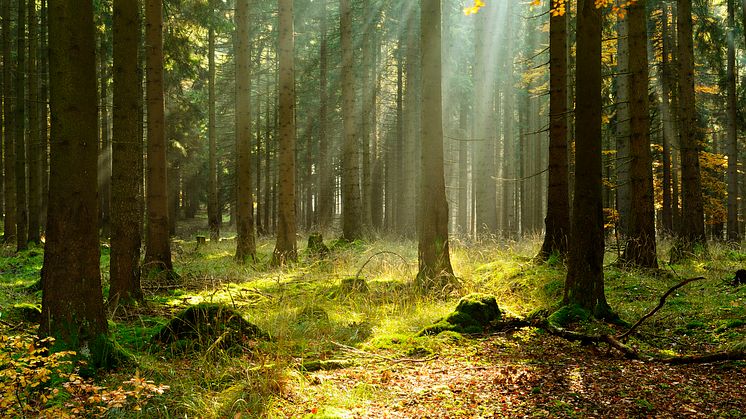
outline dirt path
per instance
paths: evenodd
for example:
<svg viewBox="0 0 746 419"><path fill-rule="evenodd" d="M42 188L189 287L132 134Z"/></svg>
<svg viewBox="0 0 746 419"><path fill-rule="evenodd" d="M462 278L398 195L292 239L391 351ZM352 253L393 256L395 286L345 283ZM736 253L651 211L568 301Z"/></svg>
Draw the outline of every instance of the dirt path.
<svg viewBox="0 0 746 419"><path fill-rule="evenodd" d="M371 361L348 369L307 374L305 383L291 389L281 408L289 417L318 412L320 417L364 417L375 418L464 417L672 417L746 417L746 363L682 366L671 366L629 361L554 337L532 332L520 332L511 337L494 336L462 345L445 348L436 359L421 363L392 363L385 361Z"/></svg>

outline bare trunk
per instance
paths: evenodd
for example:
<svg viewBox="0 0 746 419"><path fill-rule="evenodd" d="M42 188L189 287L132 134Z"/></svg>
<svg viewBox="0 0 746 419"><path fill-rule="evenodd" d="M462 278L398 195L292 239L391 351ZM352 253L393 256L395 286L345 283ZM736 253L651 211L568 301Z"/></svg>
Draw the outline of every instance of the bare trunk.
<svg viewBox="0 0 746 419"><path fill-rule="evenodd" d="M3 22L2 33L3 55L3 128L4 166L4 232L3 241L7 244L16 242L16 192L15 169L15 140L13 104L12 98L14 94L13 90L11 46L12 42L10 27L11 17L10 4L12 0L3 0L2 7Z"/></svg>
<svg viewBox="0 0 746 419"><path fill-rule="evenodd" d="M728 198L727 203L727 232L729 241L740 242L741 237L738 216L738 156L736 84L735 51L735 19L734 0L727 0L728 18L728 32L727 69L727 114L728 118L727 131L728 138L727 145L728 164L727 169Z"/></svg>
<svg viewBox="0 0 746 419"><path fill-rule="evenodd" d="M17 49L16 54L17 62L15 78L16 94L14 122L15 126L15 156L16 208L16 242L17 250L23 250L27 248L28 230L28 223L26 177L25 103L25 77L26 73L25 60L26 52L25 47L26 27L25 10L25 0L17 0L17 19L16 23L17 35Z"/></svg>
<svg viewBox="0 0 746 419"><path fill-rule="evenodd" d="M39 75L37 71L37 60L39 36L35 1L28 1L28 60L29 86L28 95L29 105L28 110L29 132L29 138L27 146L28 166L28 206L29 210L28 243L40 243L41 203L41 155L39 109Z"/></svg>
<svg viewBox="0 0 746 419"><path fill-rule="evenodd" d="M216 74L215 59L215 41L214 6L211 1L210 14L210 20L208 34L208 139L209 143L208 174L208 225L210 232L210 241L218 241L220 236L220 221L218 217L219 194L218 187L216 119L215 103L216 101L215 88L215 78Z"/></svg>

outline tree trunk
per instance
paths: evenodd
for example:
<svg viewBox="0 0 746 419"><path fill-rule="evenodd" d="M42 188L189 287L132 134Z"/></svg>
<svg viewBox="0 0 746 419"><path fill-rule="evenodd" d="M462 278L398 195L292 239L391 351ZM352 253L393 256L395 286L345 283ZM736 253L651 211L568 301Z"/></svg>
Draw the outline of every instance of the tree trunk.
<svg viewBox="0 0 746 419"><path fill-rule="evenodd" d="M567 81L567 13L559 15L551 15L550 20L550 106L549 114L550 122L550 133L547 202L547 214L545 220L546 231L539 257L544 260L555 253L564 258L567 252L570 229L570 219L568 173L568 158ZM554 0L549 7L555 8L558 0Z"/></svg>
<svg viewBox="0 0 746 419"><path fill-rule="evenodd" d="M3 131L4 163L4 232L3 241L7 244L16 242L16 192L15 169L15 128L12 96L13 98L12 62L11 49L12 41L10 28L11 16L10 0L2 0L3 25L2 29L3 57L3 121L4 127Z"/></svg>
<svg viewBox="0 0 746 419"><path fill-rule="evenodd" d="M264 209L262 222L266 234L271 234L274 232L272 220L270 216L272 213L272 186L271 161L270 152L273 144L272 137L272 120L270 111L271 107L270 102L270 83L267 83L266 91L265 122L265 131L264 176L265 183L264 186Z"/></svg>
<svg viewBox="0 0 746 419"><path fill-rule="evenodd" d="M422 198L419 203L419 215L420 225L418 230L419 240L418 250L419 270L417 281L420 286L426 289L442 290L453 277L449 253L448 223L449 219L445 185L442 117L441 33L441 9L440 0L421 0L421 50L423 90L421 119L422 135L420 188L422 192Z"/></svg>
<svg viewBox="0 0 746 419"><path fill-rule="evenodd" d="M172 271L169 231L169 220L167 166L164 111L164 79L162 31L163 27L162 8L162 0L145 0L146 71L147 107L147 220L145 265L148 272L161 270Z"/></svg>
<svg viewBox="0 0 746 419"><path fill-rule="evenodd" d="M344 127L343 168L342 180L343 184L343 240L352 241L362 238L362 216L360 182L360 175L359 134L355 116L355 81L353 73L354 62L352 36L352 12L349 0L340 0L340 23L342 58L342 115Z"/></svg>
<svg viewBox="0 0 746 419"><path fill-rule="evenodd" d="M459 110L459 131L461 138L458 147L458 165L459 169L458 176L458 230L460 234L465 235L469 232L468 221L468 143L466 140L468 136L468 110L467 95L462 91Z"/></svg>
<svg viewBox="0 0 746 419"><path fill-rule="evenodd" d="M26 178L26 150L25 127L25 78L26 72L25 61L26 51L25 47L26 27L25 10L25 0L17 0L17 19L16 23L17 35L17 42L15 78L16 94L14 122L15 126L15 156L16 208L16 246L19 251L27 248L28 230L28 223Z"/></svg>
<svg viewBox="0 0 746 419"><path fill-rule="evenodd" d="M49 215L42 275L42 310L40 335L56 337L58 344L76 350L89 349L91 365L107 366L109 359L107 340L108 327L104 311L99 262L100 253L97 222L98 207L97 196L97 101L94 28L92 2L77 0L54 0L49 6L51 113L55 116L52 120Z"/></svg>
<svg viewBox="0 0 746 419"><path fill-rule="evenodd" d="M677 30L678 40L679 94L680 124L679 129L681 153L681 164L682 212L679 236L683 252L688 252L692 250L694 244L706 244L704 225L704 218L699 156L699 146L698 142L700 135L696 113L694 83L694 60L692 18L692 0L678 0Z"/></svg>
<svg viewBox="0 0 746 419"><path fill-rule="evenodd" d="M727 0L728 24L727 75L727 134L728 138L727 145L728 164L727 169L728 198L727 203L727 235L729 241L740 242L740 231L738 211L738 153L737 130L736 72L735 63L735 13L734 0Z"/></svg>
<svg viewBox="0 0 746 419"><path fill-rule="evenodd" d="M568 267L563 304L576 304L590 311L597 317L605 317L609 315L610 309L605 299L603 272L604 240L604 227L602 203L602 171L601 122L602 110L601 87L601 12L591 0L579 0L577 17L576 120L581 122L576 125L576 166L574 184L574 196L572 218L572 231L569 252Z"/></svg>
<svg viewBox="0 0 746 419"><path fill-rule="evenodd" d="M670 51L669 21L668 4L662 3L662 55L661 70L659 73L659 81L661 89L661 107L660 112L662 120L663 136L663 141L662 160L663 165L662 194L662 225L664 234L670 234L674 233L673 220L672 181L672 165L671 150L676 141L675 125L674 114L671 109L671 90L670 86L671 74L669 55Z"/></svg>
<svg viewBox="0 0 746 419"><path fill-rule="evenodd" d="M48 26L47 17L47 0L41 0L40 15L41 24L40 33L40 96L39 100L40 104L40 146L41 196L41 209L40 220L42 235L46 228L46 222L48 203L48 186L49 178L48 145L49 138L48 127L49 120L48 103L48 63L47 30Z"/></svg>
<svg viewBox="0 0 746 419"><path fill-rule="evenodd" d="M631 204L630 185L630 175L631 165L630 148L631 126L631 107L629 94L631 81L630 66L630 19L626 17L618 20L617 76L615 76L617 101L616 106L616 154L615 158L616 178L616 208L620 217L616 227L621 236L626 236L629 232Z"/></svg>
<svg viewBox="0 0 746 419"><path fill-rule="evenodd" d="M236 44L235 49L236 59L236 107L235 114L236 128L237 164L236 168L237 236L236 260L240 263L254 261L256 254L255 236L253 214L253 201L251 171L251 111L250 107L251 89L251 68L249 0L238 0L236 4Z"/></svg>
<svg viewBox="0 0 746 419"><path fill-rule="evenodd" d="M629 143L630 159L629 173L630 183L629 189L630 201L634 203L629 209L629 215L626 246L621 259L623 263L628 263L641 267L656 269L658 266L656 249L654 200L653 191L652 158L650 148L649 98L647 49L646 0L639 0L628 8L628 26L629 76L626 95L629 101L630 133Z"/></svg>
<svg viewBox="0 0 746 419"><path fill-rule="evenodd" d="M273 254L272 265L279 266L297 259L296 227L295 166L296 139L295 128L295 93L294 52L293 0L279 0L279 138L279 180L277 184L279 188L276 244Z"/></svg>
<svg viewBox="0 0 746 419"><path fill-rule="evenodd" d="M111 248L109 301L123 303L143 298L140 282L141 229L132 227L142 225L142 201L141 190L143 157L142 131L139 120L142 106L142 96L140 60L141 17L140 13L141 3L137 0L115 0L113 7L113 109L111 203L112 207L111 218Z"/></svg>
<svg viewBox="0 0 746 419"><path fill-rule="evenodd" d="M110 213L111 191L110 187L111 177L111 147L109 126L108 103L108 52L107 47L108 37L106 32L102 32L99 44L99 78L100 84L99 90L100 96L100 134L101 148L99 154L99 193L101 202L100 215L101 234L102 238L108 238L110 235Z"/></svg>
<svg viewBox="0 0 746 419"><path fill-rule="evenodd" d="M208 174L208 227L210 231L210 240L214 242L218 242L220 235L220 223L218 217L219 212L217 157L216 113L215 108L216 99L215 90L215 78L216 74L215 57L215 22L214 24L215 14L214 5L211 0L210 5L210 11L208 37L208 117L208 139L209 143Z"/></svg>
<svg viewBox="0 0 746 419"><path fill-rule="evenodd" d="M28 234L27 242L39 244L40 240L41 194L41 154L39 112L39 75L37 71L37 60L39 36L35 1L28 1L28 40L29 44L28 51L28 98L29 102L28 113L29 127L28 131L29 137L27 145L28 167L28 207L29 211Z"/></svg>
<svg viewBox="0 0 746 419"><path fill-rule="evenodd" d="M334 181L331 168L332 164L332 156L329 152L329 144L332 139L328 134L328 41L327 33L328 31L327 0L321 0L320 44L319 55L319 133L319 169L318 182L319 196L317 204L318 208L318 225L322 230L328 228L332 221L332 214L334 206Z"/></svg>

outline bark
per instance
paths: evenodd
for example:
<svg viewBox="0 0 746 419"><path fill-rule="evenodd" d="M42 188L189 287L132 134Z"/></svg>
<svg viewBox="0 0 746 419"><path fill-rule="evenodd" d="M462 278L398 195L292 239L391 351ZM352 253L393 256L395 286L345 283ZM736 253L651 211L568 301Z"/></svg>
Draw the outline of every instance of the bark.
<svg viewBox="0 0 746 419"><path fill-rule="evenodd" d="M49 7L50 59L50 99L52 118L49 213L42 276L42 310L40 335L56 337L57 343L73 349L89 348L94 365L103 365L107 357L105 339L108 330L103 303L99 262L100 251L96 219L98 213L97 188L97 101L94 28L92 2L80 0L54 0Z"/></svg>
<svg viewBox="0 0 746 419"><path fill-rule="evenodd" d="M365 36L361 46L362 50L362 117L360 133L362 145L361 190L362 224L365 229L370 229L372 222L372 209L371 205L372 185L372 160L374 156L372 149L374 137L372 133L374 127L375 111L374 105L375 95L375 86L373 82L375 78L374 59L374 36L372 32ZM366 25L370 20L370 4L366 8ZM375 26L367 26L371 29Z"/></svg>
<svg viewBox="0 0 746 419"><path fill-rule="evenodd" d="M235 258L240 263L254 261L256 254L255 236L253 214L253 199L251 173L251 111L250 107L251 89L251 60L249 23L249 0L239 0L236 4L236 45L235 50L236 58L236 108L235 112L237 159L236 173L237 231L237 245Z"/></svg>
<svg viewBox="0 0 746 419"><path fill-rule="evenodd" d="M143 158L143 138L140 122L142 100L140 43L141 33L141 2L137 0L115 0L113 6L113 92L112 173L111 188L112 192L110 278L109 302L125 303L134 300L142 300L143 296L140 283L141 229L132 226L140 226L142 222L142 198L141 193Z"/></svg>
<svg viewBox="0 0 746 419"><path fill-rule="evenodd" d="M16 242L16 192L15 169L15 127L12 97L14 93L13 89L11 48L12 42L10 27L11 17L10 4L12 0L3 0L2 6L3 24L2 30L3 58L3 121L4 127L3 131L4 165L4 230L3 241L7 244Z"/></svg>
<svg viewBox="0 0 746 419"><path fill-rule="evenodd" d="M26 150L25 127L25 78L26 72L25 59L26 55L25 44L26 33L25 0L17 0L17 19L16 23L17 37L17 42L15 78L15 113L14 117L15 127L15 165L16 227L16 250L23 250L27 248L28 230L28 223L26 178Z"/></svg>
<svg viewBox="0 0 746 419"><path fill-rule="evenodd" d="M468 143L466 139L468 135L468 110L467 95L462 93L459 110L459 131L460 135L463 140L459 142L458 149L458 165L459 169L458 178L458 219L457 223L459 232L464 235L468 233L469 229L468 224L468 217L469 213L468 206Z"/></svg>
<svg viewBox="0 0 746 419"><path fill-rule="evenodd" d="M727 153L728 157L727 176L727 235L729 241L740 242L740 231L738 211L738 153L737 130L736 72L735 63L735 9L734 0L727 0L728 24L727 75Z"/></svg>
<svg viewBox="0 0 746 419"><path fill-rule="evenodd" d="M48 125L49 121L48 102L48 63L47 30L48 26L47 17L47 0L41 0L40 19L41 19L40 42L40 117L41 124L40 133L41 189L41 213L40 220L42 232L46 229L46 222L48 205L49 179L49 167L48 156L49 150L48 146L49 140Z"/></svg>
<svg viewBox="0 0 746 419"><path fill-rule="evenodd" d="M273 254L272 265L276 266L295 261L297 257L296 227L295 160L296 143L295 130L295 93L294 52L293 0L279 0L279 150L278 184L279 190L277 205L277 229L276 244Z"/></svg>
<svg viewBox="0 0 746 419"><path fill-rule="evenodd" d="M164 107L164 78L162 33L163 27L162 0L145 0L146 75L147 117L147 221L145 267L148 272L161 270L172 271L172 266L169 235L169 216Z"/></svg>
<svg viewBox="0 0 746 419"><path fill-rule="evenodd" d="M582 123L576 124L575 133L576 143L574 193L571 240L569 250L568 267L563 304L576 304L590 311L598 317L606 317L610 310L605 298L603 272L604 240L604 228L602 205L602 178L601 117L602 107L601 88L601 13L592 0L580 0L578 4L577 27L576 105L575 118Z"/></svg>
<svg viewBox="0 0 746 419"><path fill-rule="evenodd" d="M669 56L670 52L669 19L668 6L663 2L662 25L662 55L661 70L658 76L661 89L661 107L660 112L662 120L663 136L663 149L662 161L663 165L662 194L662 225L664 234L670 234L674 233L673 220L672 179L672 153L671 148L676 143L675 122L671 106L671 89L670 85L671 75L671 66Z"/></svg>
<svg viewBox="0 0 746 419"><path fill-rule="evenodd" d="M39 244L40 240L41 202L41 154L39 108L39 74L37 70L37 60L39 36L35 1L28 1L28 100L29 104L28 108L29 136L27 145L28 167L28 231L27 242Z"/></svg>
<svg viewBox="0 0 746 419"><path fill-rule="evenodd" d="M570 218L568 172L568 162L567 77L567 15L550 16L550 107L549 111L550 127L547 203L547 214L545 220L545 235L543 244L539 254L539 259L546 260L551 254L557 254L564 259L567 252L570 229Z"/></svg>
<svg viewBox="0 0 746 419"><path fill-rule="evenodd" d="M99 193L101 201L100 214L101 236L107 239L110 235L110 213L111 191L110 187L111 177L111 149L109 125L108 104L108 67L107 35L105 31L101 35L99 43L99 77L100 85L99 89L100 97L100 133L101 149L99 155Z"/></svg>
<svg viewBox="0 0 746 419"><path fill-rule="evenodd" d="M213 3L211 1L210 6L210 20L208 34L208 139L209 143L208 172L208 227L210 231L210 241L218 242L220 235L220 221L218 217L219 212L217 157L216 113L215 108L216 104L215 85L216 68L215 63L215 31L214 16L215 12Z"/></svg>
<svg viewBox="0 0 746 419"><path fill-rule="evenodd" d="M627 241L621 262L652 269L658 268L656 248L654 199L653 192L652 156L650 149L650 135L648 81L649 74L647 56L646 0L639 0L629 7L627 19L628 23L629 69L628 91L630 126L630 169L629 174L630 182L629 191L630 199L634 204L629 209L629 222L627 228Z"/></svg>
<svg viewBox="0 0 746 419"><path fill-rule="evenodd" d="M681 184L682 206L681 224L679 234L681 249L685 252L691 251L694 244L705 244L706 240L705 234L702 190L700 172L699 153L700 149L699 142L700 134L696 113L694 83L694 61L692 15L692 0L678 0L677 33L678 37L679 99L680 124L679 130L681 153Z"/></svg>
<svg viewBox="0 0 746 419"><path fill-rule="evenodd" d="M616 155L615 159L616 177L616 208L619 214L619 220L616 227L622 236L626 236L629 232L631 204L634 200L631 200L630 183L631 158L630 153L631 122L630 85L631 81L630 66L630 19L626 17L618 21L618 43L616 87L617 100L616 107Z"/></svg>
<svg viewBox="0 0 746 419"><path fill-rule="evenodd" d="M419 203L419 215L420 225L418 230L419 240L418 250L419 258L419 272L417 278L418 284L426 289L442 290L454 276L449 254L448 224L449 220L444 173L444 162L442 116L441 31L441 7L440 0L421 0L421 51L423 88L421 117L422 135L420 188L422 192L422 198Z"/></svg>
<svg viewBox="0 0 746 419"><path fill-rule="evenodd" d="M272 126L271 122L273 119L270 114L270 84L267 83L266 91L265 122L265 140L264 167L264 207L262 223L266 234L270 234L274 231L273 224L270 217L272 213L272 184L270 151L272 147Z"/></svg>

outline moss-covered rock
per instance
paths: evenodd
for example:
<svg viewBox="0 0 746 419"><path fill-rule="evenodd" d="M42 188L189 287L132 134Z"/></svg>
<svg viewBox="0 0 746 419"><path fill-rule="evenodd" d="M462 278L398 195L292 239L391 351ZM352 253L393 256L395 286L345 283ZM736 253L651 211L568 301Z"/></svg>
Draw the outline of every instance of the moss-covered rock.
<svg viewBox="0 0 746 419"><path fill-rule="evenodd" d="M41 309L40 305L28 303L19 303L10 307L8 311L8 317L31 323L38 323L41 319Z"/></svg>
<svg viewBox="0 0 746 419"><path fill-rule="evenodd" d="M549 323L561 327L563 327L576 322L583 322L589 320L593 315L587 310L578 305L572 304L574 305L567 305L563 306L549 316L548 319Z"/></svg>
<svg viewBox="0 0 746 419"><path fill-rule="evenodd" d="M435 335L445 331L460 333L480 333L493 324L500 321L502 315L498 305L494 296L485 294L471 294L462 298L454 311L434 324L426 327L419 334L420 336L425 335Z"/></svg>
<svg viewBox="0 0 746 419"><path fill-rule="evenodd" d="M171 320L153 336L152 341L158 343L173 343L179 341L188 341L198 348L215 346L221 348L227 348L239 344L246 339L268 339L269 335L242 317L240 313L229 307L218 304L200 304L188 308Z"/></svg>
<svg viewBox="0 0 746 419"><path fill-rule="evenodd" d="M322 234L318 232L310 234L308 239L306 251L308 255L312 257L323 258L327 257L330 251L328 247L324 243Z"/></svg>

